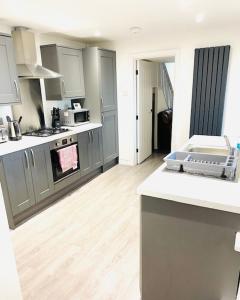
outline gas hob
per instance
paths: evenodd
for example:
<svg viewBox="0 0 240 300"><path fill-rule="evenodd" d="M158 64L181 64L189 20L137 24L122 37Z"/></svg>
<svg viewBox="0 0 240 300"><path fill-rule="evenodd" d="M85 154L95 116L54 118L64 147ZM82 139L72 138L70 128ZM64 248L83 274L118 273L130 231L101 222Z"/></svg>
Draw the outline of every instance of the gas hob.
<svg viewBox="0 0 240 300"><path fill-rule="evenodd" d="M63 133L69 131L69 129L63 128L42 128L44 129L39 129L34 131L28 132L23 135L28 136L45 137L51 136L53 135Z"/></svg>

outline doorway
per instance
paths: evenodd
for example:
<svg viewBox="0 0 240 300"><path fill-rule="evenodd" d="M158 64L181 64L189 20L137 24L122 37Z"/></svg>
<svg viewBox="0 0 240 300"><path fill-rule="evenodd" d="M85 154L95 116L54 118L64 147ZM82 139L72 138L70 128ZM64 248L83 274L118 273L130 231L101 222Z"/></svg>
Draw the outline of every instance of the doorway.
<svg viewBox="0 0 240 300"><path fill-rule="evenodd" d="M136 120L137 135L136 133L137 157L137 164L141 163L155 152L163 154L169 153L171 150L172 128L173 107L174 97L175 71L175 56L167 57L143 59L136 60L136 109L137 113Z"/></svg>

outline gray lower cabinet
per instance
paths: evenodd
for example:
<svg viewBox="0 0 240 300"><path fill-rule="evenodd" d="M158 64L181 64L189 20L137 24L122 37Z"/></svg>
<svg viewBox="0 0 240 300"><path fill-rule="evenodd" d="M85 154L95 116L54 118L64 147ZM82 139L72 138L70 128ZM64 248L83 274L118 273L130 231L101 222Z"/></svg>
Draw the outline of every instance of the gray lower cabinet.
<svg viewBox="0 0 240 300"><path fill-rule="evenodd" d="M14 216L22 212L35 204L35 199L31 171L29 159L29 154L28 150L24 151L21 151L10 154L3 157L3 162L4 174L6 182L7 190L8 195L4 195L4 198L9 200L12 211L12 213Z"/></svg>
<svg viewBox="0 0 240 300"><path fill-rule="evenodd" d="M86 131L88 132L84 132L78 135L78 145L79 151L80 167L81 175L85 175L89 173L91 170L92 163L91 146L91 142L90 131Z"/></svg>
<svg viewBox="0 0 240 300"><path fill-rule="evenodd" d="M61 74L62 76L61 78L51 79L47 79L43 82L45 82L45 87L47 100L59 100L67 98L80 98L85 97L85 92L83 70L82 53L82 49L74 49L53 44L54 45L47 45L41 46L41 50L42 62L43 66Z"/></svg>
<svg viewBox="0 0 240 300"><path fill-rule="evenodd" d="M118 128L117 111L113 110L115 111L110 111L102 113L102 118L103 128L102 126L103 134L103 159L105 164L111 161L117 157L118 157Z"/></svg>
<svg viewBox="0 0 240 300"><path fill-rule="evenodd" d="M51 167L50 153L48 143L43 145L37 146L30 149L9 154L3 157L3 172L6 183L8 195L4 195L9 201L11 206L13 217L34 205L48 196L53 192L53 181Z"/></svg>
<svg viewBox="0 0 240 300"><path fill-rule="evenodd" d="M32 167L31 167L33 183L36 201L37 202L38 202L44 199L50 195L53 191L54 186L53 181L50 152L48 143L40 146L38 146L30 149L30 152Z"/></svg>
<svg viewBox="0 0 240 300"><path fill-rule="evenodd" d="M0 104L10 104L17 103L21 101L20 96L19 85L16 67L12 39L10 36L0 36L0 59L1 63L0 74Z"/></svg>
<svg viewBox="0 0 240 300"><path fill-rule="evenodd" d="M78 136L78 145L79 151L80 167L81 175L85 175L95 169L102 166L103 162L102 138L102 133L101 128L97 128L86 132L80 133Z"/></svg>
<svg viewBox="0 0 240 300"><path fill-rule="evenodd" d="M141 241L140 245L141 261L141 299L152 300L166 299L171 300L234 300L239 286L240 270L240 253L235 251L234 248L236 233L240 230L240 215L228 212L185 204L153 197L141 196Z"/></svg>

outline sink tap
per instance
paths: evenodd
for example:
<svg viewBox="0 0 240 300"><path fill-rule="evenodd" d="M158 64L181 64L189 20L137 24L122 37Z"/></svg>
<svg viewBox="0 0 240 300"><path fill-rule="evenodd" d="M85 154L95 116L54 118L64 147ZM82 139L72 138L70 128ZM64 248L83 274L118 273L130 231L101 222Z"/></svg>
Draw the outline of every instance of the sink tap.
<svg viewBox="0 0 240 300"><path fill-rule="evenodd" d="M229 155L231 156L235 156L235 152L236 152L234 147L231 146L229 139L225 134L224 137L224 138L229 151Z"/></svg>

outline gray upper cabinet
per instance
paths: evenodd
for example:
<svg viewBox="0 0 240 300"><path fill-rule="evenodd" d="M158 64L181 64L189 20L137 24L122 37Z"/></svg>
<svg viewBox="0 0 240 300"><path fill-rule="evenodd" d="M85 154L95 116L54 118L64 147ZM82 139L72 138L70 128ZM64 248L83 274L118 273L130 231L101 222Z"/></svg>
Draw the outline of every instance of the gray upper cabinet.
<svg viewBox="0 0 240 300"><path fill-rule="evenodd" d="M118 157L118 137L116 133L118 132L117 123L118 125L117 116L117 111L107 111L109 112L104 112L102 113L103 121L103 126L102 130L103 138L103 155L104 163L108 163L109 162L115 158Z"/></svg>
<svg viewBox="0 0 240 300"><path fill-rule="evenodd" d="M79 151L80 165L81 175L85 175L89 173L89 172L102 166L103 162L103 158L102 137L102 132L101 128L97 128L86 132L80 133L78 137L78 145Z"/></svg>
<svg viewBox="0 0 240 300"><path fill-rule="evenodd" d="M117 105L116 84L116 56L115 52L111 51L103 50L99 50L99 54L100 74L100 85L101 95L102 107L102 111L106 111L113 110L117 109Z"/></svg>
<svg viewBox="0 0 240 300"><path fill-rule="evenodd" d="M8 36L0 36L0 63L1 67L0 68L0 104L12 104L21 102L20 96L19 85L14 54L12 38Z"/></svg>
<svg viewBox="0 0 240 300"><path fill-rule="evenodd" d="M52 170L51 165L51 161L49 145L48 144L44 144L44 145L37 146L30 149L30 160L34 190L35 194L36 202L38 202L44 199L49 196L53 192L54 188Z"/></svg>
<svg viewBox="0 0 240 300"><path fill-rule="evenodd" d="M29 158L29 154L27 150L25 151L21 151L17 152L4 156L3 161L3 165L5 178L7 186L8 195L4 195L9 201L11 206L12 212L14 216L22 212L35 204L35 200L33 186L32 182L31 169Z"/></svg>
<svg viewBox="0 0 240 300"><path fill-rule="evenodd" d="M51 166L50 152L48 143L43 145L37 146L30 149L9 154L3 157L3 174L7 189L7 195L3 195L9 200L11 206L12 212L14 216L29 208L47 197L54 191L53 184L53 180Z"/></svg>
<svg viewBox="0 0 240 300"><path fill-rule="evenodd" d="M85 98L85 92L83 71L82 50L80 49L74 49L60 46L53 44L55 45L47 45L41 46L41 50L42 62L43 66L61 74L62 76L61 78L51 79L45 79L45 84L46 94L47 100L59 100L69 98Z"/></svg>

